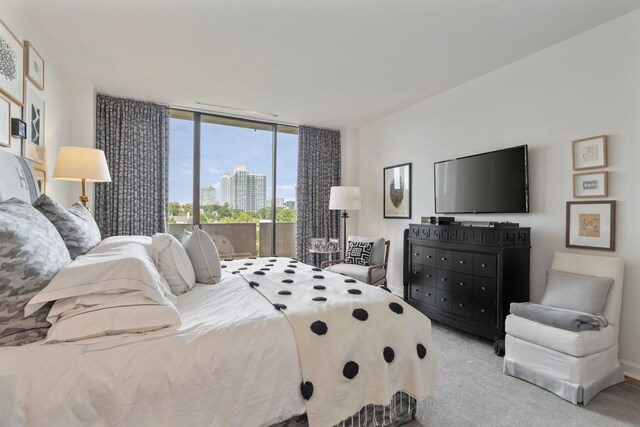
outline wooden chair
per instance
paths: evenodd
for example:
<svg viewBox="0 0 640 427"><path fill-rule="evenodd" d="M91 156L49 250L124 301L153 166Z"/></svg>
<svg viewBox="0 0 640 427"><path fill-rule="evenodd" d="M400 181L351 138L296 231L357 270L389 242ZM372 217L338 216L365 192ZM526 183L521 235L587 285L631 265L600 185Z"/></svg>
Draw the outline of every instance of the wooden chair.
<svg viewBox="0 0 640 427"><path fill-rule="evenodd" d="M386 285L387 281L386 275L388 259L389 255L390 241L383 238L367 239L369 238L359 238L351 235L348 240L374 241L374 247L372 253L372 261L377 263L367 266L352 264L347 264L344 259L330 261L326 261L321 264L321 268L337 273L342 274L374 286ZM385 255L381 256L383 250Z"/></svg>

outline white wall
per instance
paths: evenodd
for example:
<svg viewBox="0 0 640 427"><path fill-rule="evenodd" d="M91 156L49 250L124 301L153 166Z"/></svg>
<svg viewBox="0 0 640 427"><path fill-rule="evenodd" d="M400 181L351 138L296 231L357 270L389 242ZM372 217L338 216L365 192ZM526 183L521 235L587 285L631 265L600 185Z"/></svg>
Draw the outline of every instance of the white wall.
<svg viewBox="0 0 640 427"><path fill-rule="evenodd" d="M410 222L419 222L421 216L433 215L433 162L440 160L523 144L529 144L532 208L530 214L459 216L464 219L490 220L510 220L532 228L531 277L531 300L538 301L544 289L545 271L550 265L555 250L565 250L565 202L572 199L571 140L602 134L609 135L610 200L617 200L617 249L615 253L588 251L581 252L622 257L627 264L621 330L621 358L627 373L640 378L640 191L640 62L640 12L635 12L549 48L501 69L361 128L359 135L359 157L353 167L358 167L364 205L357 226L361 235L383 235L391 240L390 286L400 293L402 286L402 233ZM413 221L382 219L382 167L403 162L413 162ZM352 222L350 230L356 229Z"/></svg>
<svg viewBox="0 0 640 427"><path fill-rule="evenodd" d="M42 39L36 28L32 28L29 24L9 10L9 1L3 0L0 4L0 16L4 22L20 41L28 40L34 45L45 61L45 89L41 94L45 102L44 138L46 150L47 194L66 205L71 201L70 194L71 185L66 182L53 180L51 177L57 156L58 148L64 145L69 145L69 82L64 71L58 68L55 58L48 54L49 50L46 41ZM22 143L20 139L12 138L11 148L0 147L17 155L21 155ZM22 108L12 103L12 117L22 118Z"/></svg>

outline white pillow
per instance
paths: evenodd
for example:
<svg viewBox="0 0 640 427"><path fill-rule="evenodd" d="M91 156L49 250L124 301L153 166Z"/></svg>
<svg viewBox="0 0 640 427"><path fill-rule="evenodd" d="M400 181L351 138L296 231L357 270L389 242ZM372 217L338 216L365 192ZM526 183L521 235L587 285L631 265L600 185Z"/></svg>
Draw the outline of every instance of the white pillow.
<svg viewBox="0 0 640 427"><path fill-rule="evenodd" d="M185 249L177 239L170 234L158 233L152 237L152 256L158 268L167 281L173 294L177 296L188 291L195 285L196 277L192 263Z"/></svg>
<svg viewBox="0 0 640 427"><path fill-rule="evenodd" d="M198 226L194 226L192 234L186 230L182 240L182 243L189 257L194 268L197 282L205 284L214 284L219 282L221 277L221 265L218 251L213 240L205 231L201 230Z"/></svg>
<svg viewBox="0 0 640 427"><path fill-rule="evenodd" d="M157 269L146 248L142 243L128 242L120 245L109 244L104 246L99 245L86 255L80 257L63 267L47 286L32 298L25 307L25 316L32 314L48 302L66 298L103 292L110 292L114 293L132 291L140 291L147 297L160 304L165 297L174 303L176 300L167 283Z"/></svg>
<svg viewBox="0 0 640 427"><path fill-rule="evenodd" d="M117 294L94 294L87 296L73 297L57 301L53 306L47 319L51 324L45 342L74 341L106 335L112 335L128 333L141 333L181 324L181 318L173 303L166 299L159 303L148 298L140 291Z"/></svg>

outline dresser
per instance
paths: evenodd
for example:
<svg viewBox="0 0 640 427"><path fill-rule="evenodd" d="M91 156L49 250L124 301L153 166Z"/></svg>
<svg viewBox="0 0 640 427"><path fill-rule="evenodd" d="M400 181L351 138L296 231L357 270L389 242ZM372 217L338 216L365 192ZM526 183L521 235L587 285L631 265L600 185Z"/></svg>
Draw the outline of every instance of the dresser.
<svg viewBox="0 0 640 427"><path fill-rule="evenodd" d="M505 319L511 302L523 302L529 300L530 247L530 228L518 227L483 227L412 224L404 233L404 300L432 319L470 333L494 340L494 352L499 355L504 354Z"/></svg>

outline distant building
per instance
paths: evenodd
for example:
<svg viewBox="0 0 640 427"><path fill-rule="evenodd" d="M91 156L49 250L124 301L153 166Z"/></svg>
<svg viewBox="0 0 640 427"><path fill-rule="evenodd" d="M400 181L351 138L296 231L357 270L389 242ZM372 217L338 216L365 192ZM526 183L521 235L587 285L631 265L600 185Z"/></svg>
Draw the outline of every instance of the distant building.
<svg viewBox="0 0 640 427"><path fill-rule="evenodd" d="M200 195L200 205L203 206L212 205L216 204L216 188L211 185L201 187Z"/></svg>
<svg viewBox="0 0 640 427"><path fill-rule="evenodd" d="M227 203L224 198L225 197L223 188L223 182L229 182L229 193L228 202L230 207L236 209L255 212L266 207L266 175L262 174L250 174L246 165L237 165L234 170L233 177L226 174L221 177L221 194L223 203Z"/></svg>
<svg viewBox="0 0 640 427"><path fill-rule="evenodd" d="M294 201L286 201L285 203L285 207L289 209L294 210L296 209L296 202Z"/></svg>
<svg viewBox="0 0 640 427"><path fill-rule="evenodd" d="M276 201L276 208L282 208L286 207L284 198L278 198L277 196ZM272 201L271 197L270 199L269 197L267 200L266 198L266 203L265 207L271 207Z"/></svg>
<svg viewBox="0 0 640 427"><path fill-rule="evenodd" d="M220 178L220 204L223 205L228 204L226 205L232 206L231 191L231 182L232 178L230 174L226 173Z"/></svg>

